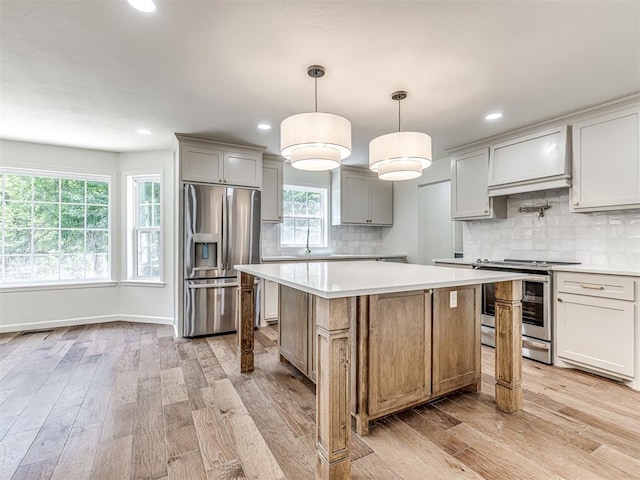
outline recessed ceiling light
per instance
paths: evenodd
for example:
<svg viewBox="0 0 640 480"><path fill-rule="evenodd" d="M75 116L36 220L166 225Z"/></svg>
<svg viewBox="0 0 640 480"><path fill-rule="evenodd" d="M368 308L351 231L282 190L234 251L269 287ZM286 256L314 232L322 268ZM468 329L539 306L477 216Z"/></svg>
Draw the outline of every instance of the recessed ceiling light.
<svg viewBox="0 0 640 480"><path fill-rule="evenodd" d="M495 120L500 118L504 115L500 112L494 112L496 113L491 113L485 116L485 119L488 120Z"/></svg>
<svg viewBox="0 0 640 480"><path fill-rule="evenodd" d="M152 135L152 133L150 130L142 128L140 128L136 130L137 133L143 135Z"/></svg>
<svg viewBox="0 0 640 480"><path fill-rule="evenodd" d="M134 8L142 12L147 13L151 13L156 10L156 6L153 0L128 0L128 3Z"/></svg>
<svg viewBox="0 0 640 480"><path fill-rule="evenodd" d="M257 128L261 130L270 130L272 126L266 123L261 123L257 125Z"/></svg>

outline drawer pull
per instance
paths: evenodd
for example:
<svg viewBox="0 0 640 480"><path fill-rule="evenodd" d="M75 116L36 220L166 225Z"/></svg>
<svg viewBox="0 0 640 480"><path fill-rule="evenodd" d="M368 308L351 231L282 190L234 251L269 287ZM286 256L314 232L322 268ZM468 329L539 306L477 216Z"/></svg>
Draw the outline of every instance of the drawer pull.
<svg viewBox="0 0 640 480"><path fill-rule="evenodd" d="M563 299L561 298L557 298L558 303L559 302L563 302Z"/></svg>
<svg viewBox="0 0 640 480"><path fill-rule="evenodd" d="M604 290L605 287L600 285L593 285L585 284L581 284L580 286L581 288L597 290Z"/></svg>

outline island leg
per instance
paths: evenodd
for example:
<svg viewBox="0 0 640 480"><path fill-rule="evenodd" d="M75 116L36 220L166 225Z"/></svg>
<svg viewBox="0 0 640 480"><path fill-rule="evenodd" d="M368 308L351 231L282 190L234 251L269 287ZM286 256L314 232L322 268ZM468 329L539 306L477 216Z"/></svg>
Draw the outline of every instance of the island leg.
<svg viewBox="0 0 640 480"><path fill-rule="evenodd" d="M316 362L316 443L317 447L316 480L338 480L349 479L351 467L349 454L350 448L351 428L350 341L349 298L329 299L316 297L316 319L317 325L315 338L317 349Z"/></svg>
<svg viewBox="0 0 640 480"><path fill-rule="evenodd" d="M522 280L496 283L495 290L495 317L496 321L495 376L496 380L495 395L497 408L508 413L513 413L523 408L522 372L522 340L521 336L522 322Z"/></svg>
<svg viewBox="0 0 640 480"><path fill-rule="evenodd" d="M239 306L240 312L238 330L238 357L240 368L240 372L249 372L254 370L254 335L255 313L254 276L243 272L239 272L238 276L239 290Z"/></svg>

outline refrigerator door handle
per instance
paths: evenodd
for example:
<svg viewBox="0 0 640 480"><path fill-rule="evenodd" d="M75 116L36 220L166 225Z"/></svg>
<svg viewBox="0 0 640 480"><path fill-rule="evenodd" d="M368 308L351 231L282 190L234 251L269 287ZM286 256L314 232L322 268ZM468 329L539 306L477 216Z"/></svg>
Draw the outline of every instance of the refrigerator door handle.
<svg viewBox="0 0 640 480"><path fill-rule="evenodd" d="M231 235L231 226L233 225L232 210L231 205L235 200L235 190L232 188L227 188L227 193L225 205L225 218L224 222L226 229L226 236L225 240L226 242L225 251L226 253L225 262L223 266L225 272L229 272L231 260L232 254L232 241L235 240Z"/></svg>

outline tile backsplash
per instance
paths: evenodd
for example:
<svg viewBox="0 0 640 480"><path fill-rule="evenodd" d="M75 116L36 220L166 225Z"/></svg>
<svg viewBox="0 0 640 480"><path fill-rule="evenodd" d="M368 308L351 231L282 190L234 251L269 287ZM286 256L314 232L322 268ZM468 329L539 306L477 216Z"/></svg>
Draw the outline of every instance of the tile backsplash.
<svg viewBox="0 0 640 480"><path fill-rule="evenodd" d="M496 259L509 258L562 261L574 261L591 265L628 266L640 267L640 209L589 213L573 213L569 211L569 190L559 189L511 196L507 197L508 219L465 221L463 231L464 257L473 259L480 258ZM518 213L518 207L544 204L547 200L551 206L540 219L536 213Z"/></svg>
<svg viewBox="0 0 640 480"><path fill-rule="evenodd" d="M313 253L352 254L376 254L382 252L382 239L383 227L355 226L341 226L331 226L329 234L329 247L320 249L316 247L311 249ZM297 248L290 248L282 249L279 245L279 224L262 223L262 230L261 234L262 240L262 257L272 256L302 254L305 247Z"/></svg>

